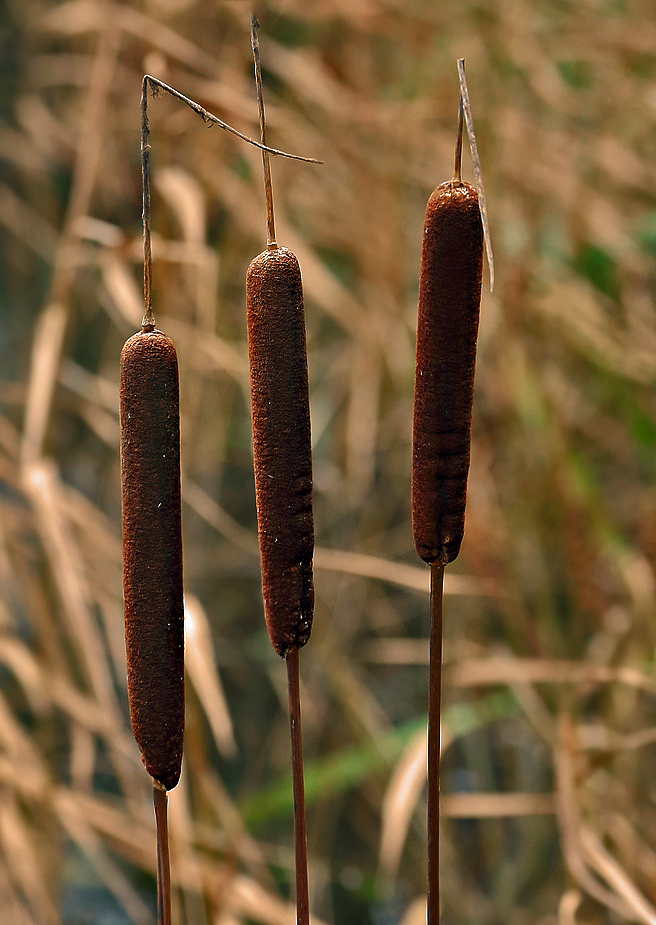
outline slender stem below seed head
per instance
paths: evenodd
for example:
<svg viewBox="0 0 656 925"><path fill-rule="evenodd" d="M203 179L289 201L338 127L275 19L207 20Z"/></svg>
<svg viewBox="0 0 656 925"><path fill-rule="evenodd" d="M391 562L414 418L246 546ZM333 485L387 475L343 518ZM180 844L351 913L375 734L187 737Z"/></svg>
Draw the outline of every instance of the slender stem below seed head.
<svg viewBox="0 0 656 925"><path fill-rule="evenodd" d="M442 638L442 613L444 564L438 559L431 563L430 612L429 712L428 725L428 880L427 925L439 925L440 917L440 878L439 863L440 855L439 846L440 824L440 736L441 714Z"/></svg>
<svg viewBox="0 0 656 925"><path fill-rule="evenodd" d="M299 648L292 646L286 656L288 679L290 721L292 752L292 771L294 806L295 863L297 914L297 925L309 925L309 898L305 802L300 701Z"/></svg>
<svg viewBox="0 0 656 925"><path fill-rule="evenodd" d="M157 887L158 925L171 925L171 886L167 810L167 792L157 781L153 781L153 795L156 821L157 837Z"/></svg>

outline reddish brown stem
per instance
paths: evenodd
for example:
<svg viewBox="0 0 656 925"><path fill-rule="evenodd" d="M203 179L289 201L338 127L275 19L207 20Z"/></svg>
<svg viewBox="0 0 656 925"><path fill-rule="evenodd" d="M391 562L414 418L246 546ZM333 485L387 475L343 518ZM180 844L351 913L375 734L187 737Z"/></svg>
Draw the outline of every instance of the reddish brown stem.
<svg viewBox="0 0 656 925"><path fill-rule="evenodd" d="M158 925L171 925L171 888L168 831L167 810L167 792L158 783L154 782L153 796L157 831L157 891Z"/></svg>
<svg viewBox="0 0 656 925"><path fill-rule="evenodd" d="M440 729L441 707L442 643L442 613L444 565L438 560L431 562L430 617L429 715L428 724L428 900L427 919L428 925L439 925L440 913L439 844L440 826Z"/></svg>
<svg viewBox="0 0 656 925"><path fill-rule="evenodd" d="M288 650L286 658L288 678L290 720L291 730L292 772L293 783L294 813L295 859L297 914L297 925L309 925L309 899L305 802L301 722L300 703L299 650L296 646Z"/></svg>

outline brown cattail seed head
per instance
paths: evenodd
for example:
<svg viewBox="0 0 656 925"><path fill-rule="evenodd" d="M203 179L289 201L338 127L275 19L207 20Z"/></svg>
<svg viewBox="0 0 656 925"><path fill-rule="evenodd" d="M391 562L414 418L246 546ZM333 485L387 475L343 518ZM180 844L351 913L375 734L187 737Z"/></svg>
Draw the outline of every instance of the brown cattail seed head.
<svg viewBox="0 0 656 925"><path fill-rule="evenodd" d="M456 559L463 539L467 483L470 459L471 427L477 338L482 277L483 233L476 189L463 182L449 181L436 188L428 202L425 218L419 292L413 437L412 501L414 539L418 555L428 563L439 559L444 565Z"/></svg>
<svg viewBox="0 0 656 925"><path fill-rule="evenodd" d="M147 328L128 339L121 354L120 403L124 600L129 705L133 731L148 773L168 790L175 786L180 778L184 727L184 629L182 563L178 366L174 344L160 331Z"/></svg>
<svg viewBox="0 0 656 925"><path fill-rule="evenodd" d="M247 307L256 497L265 617L271 641L278 654L284 658L290 647L302 647L309 639L313 617L314 595L312 565L314 542L312 499L312 469L309 400L303 297L300 268L296 257L286 248L271 246L251 262L247 276Z"/></svg>

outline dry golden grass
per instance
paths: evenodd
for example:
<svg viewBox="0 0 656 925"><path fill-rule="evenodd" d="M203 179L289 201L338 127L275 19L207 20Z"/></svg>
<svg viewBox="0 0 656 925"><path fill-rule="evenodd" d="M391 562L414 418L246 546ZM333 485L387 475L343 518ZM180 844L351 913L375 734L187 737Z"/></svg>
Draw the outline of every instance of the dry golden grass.
<svg viewBox="0 0 656 925"><path fill-rule="evenodd" d="M451 174L458 96L455 58L465 55L495 247L498 284L483 298L467 530L461 558L447 575L443 878L446 922L517 925L656 921L656 811L652 769L656 758L656 582L656 354L655 39L653 5L643 0L504 0L479 6L455 0L283 0L258 4L270 140L276 147L324 159L322 167L277 160L273 164L279 239L301 262L306 298L316 483L317 611L313 636L302 657L308 783L311 896L318 922L421 923L425 882L424 778L428 576L414 553L409 520L410 431L417 279L423 210L431 189ZM247 135L258 135L248 32L250 7L240 0L12 3L0 13L5 54L0 70L0 297L3 369L0 447L0 903L4 923L153 922L155 843L149 783L131 736L126 711L120 566L117 389L119 348L141 321L139 91L145 69L193 97ZM188 726L183 780L170 799L176 922L190 925L290 924L291 826L284 666L267 645L259 591L245 339L244 275L265 238L260 155L162 95L151 104L155 315L178 348L181 363L188 690Z"/></svg>

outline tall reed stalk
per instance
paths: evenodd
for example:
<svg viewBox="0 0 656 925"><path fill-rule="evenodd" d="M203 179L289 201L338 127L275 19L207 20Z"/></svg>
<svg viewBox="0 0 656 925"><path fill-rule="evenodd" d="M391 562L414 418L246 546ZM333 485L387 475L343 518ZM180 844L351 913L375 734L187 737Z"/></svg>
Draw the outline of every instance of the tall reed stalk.
<svg viewBox="0 0 656 925"><path fill-rule="evenodd" d="M262 154L267 218L267 249L249 265L247 277L247 306L256 497L265 617L272 644L280 656L286 659L288 677L293 779L297 925L309 925L309 903L299 677L299 650L309 639L313 617L314 595L312 563L314 546L312 495L312 462L306 342L301 274L296 256L276 242L273 196L269 156L265 149ZM267 144L258 37L258 21L252 17L251 32L262 146Z"/></svg>
<svg viewBox="0 0 656 925"><path fill-rule="evenodd" d="M440 739L442 660L442 612L444 567L458 556L464 532L467 483L470 460L471 429L477 337L481 288L484 238L477 191L461 179L461 159L465 103L461 95L454 178L436 188L428 202L425 216L419 290L413 433L412 499L414 540L418 554L431 567L428 751L428 925L438 925L440 916Z"/></svg>

